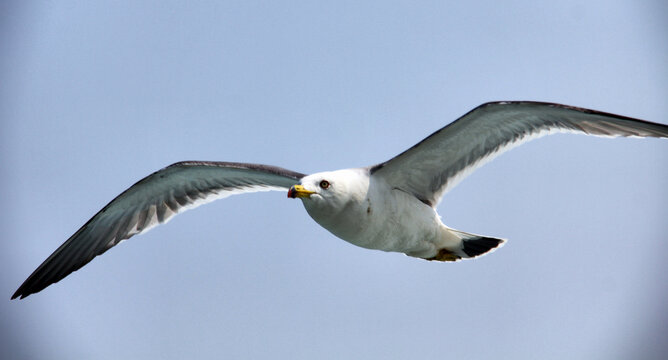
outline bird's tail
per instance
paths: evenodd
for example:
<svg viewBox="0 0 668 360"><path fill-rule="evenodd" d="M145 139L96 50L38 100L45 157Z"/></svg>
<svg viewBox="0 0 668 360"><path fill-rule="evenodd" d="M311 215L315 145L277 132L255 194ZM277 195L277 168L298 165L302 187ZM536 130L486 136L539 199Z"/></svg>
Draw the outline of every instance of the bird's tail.
<svg viewBox="0 0 668 360"><path fill-rule="evenodd" d="M448 241L451 245L447 245L440 249L437 255L426 260L447 261L457 261L461 259L465 259L474 258L489 253L503 245L506 241L503 239L493 238L464 232L457 230L446 228Z"/></svg>

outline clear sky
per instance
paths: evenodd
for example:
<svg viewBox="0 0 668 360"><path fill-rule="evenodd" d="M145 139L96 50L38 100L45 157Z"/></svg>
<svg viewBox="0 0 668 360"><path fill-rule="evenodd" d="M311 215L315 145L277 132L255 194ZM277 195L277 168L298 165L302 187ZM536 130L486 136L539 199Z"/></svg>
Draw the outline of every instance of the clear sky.
<svg viewBox="0 0 668 360"><path fill-rule="evenodd" d="M110 2L66 1L3 2L0 6L0 153L2 178L0 272L1 358L6 359L125 359L244 358L325 359L618 359L659 357L668 340L668 267L664 264L668 226L668 140L608 139L570 135L550 136L522 146L484 166L447 194L438 209L446 224L456 229L510 239L504 248L479 260L455 263L433 263L397 254L361 249L336 238L310 219L300 203L279 192L235 196L182 214L167 224L119 245L59 283L22 301L8 300L24 279L54 250L111 199L145 175L179 160L219 160L273 164L306 173L374 164L389 159L481 103L494 100L542 100L580 106L668 124L668 6L665 1L513 1L253 2Z"/></svg>

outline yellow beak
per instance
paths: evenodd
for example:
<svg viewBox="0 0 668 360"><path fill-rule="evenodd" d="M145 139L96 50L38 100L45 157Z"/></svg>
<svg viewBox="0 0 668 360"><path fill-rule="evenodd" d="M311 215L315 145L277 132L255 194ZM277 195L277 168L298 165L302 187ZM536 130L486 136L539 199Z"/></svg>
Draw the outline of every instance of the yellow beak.
<svg viewBox="0 0 668 360"><path fill-rule="evenodd" d="M301 185L294 185L289 189L288 194L287 194L289 198L307 198L314 194L315 192L307 190Z"/></svg>

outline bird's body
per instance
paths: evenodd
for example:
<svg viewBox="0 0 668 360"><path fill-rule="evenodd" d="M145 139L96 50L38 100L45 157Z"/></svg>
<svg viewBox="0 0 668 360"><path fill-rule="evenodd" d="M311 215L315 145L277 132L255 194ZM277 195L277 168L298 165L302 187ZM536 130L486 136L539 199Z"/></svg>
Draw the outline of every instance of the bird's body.
<svg viewBox="0 0 668 360"><path fill-rule="evenodd" d="M381 177L371 176L369 168L358 168L313 174L302 179L301 184L306 188L317 189L321 181L325 180L330 184L328 190L313 194L304 201L305 209L316 222L336 236L353 244L368 249L405 253L410 256L433 260L442 248L463 258L470 257L461 251L462 241L455 231L447 228L441 221L435 209L402 190L394 188ZM327 196L331 192L336 192L335 196Z"/></svg>
<svg viewBox="0 0 668 360"><path fill-rule="evenodd" d="M360 247L400 253L429 260L452 261L480 256L502 245L504 240L455 230L444 226L435 208L443 195L474 170L510 148L541 136L557 132L570 132L609 137L622 136L668 138L668 126L612 114L557 104L533 102L496 102L481 105L388 161L367 167L317 173L308 175L272 166L242 163L191 161L175 163L144 178L119 195L96 214L39 266L18 289L11 298L25 297L59 281L120 242L166 222L177 214L205 203L234 194L259 191L288 190L288 197L301 199L309 215L319 224L338 237Z"/></svg>
<svg viewBox="0 0 668 360"><path fill-rule="evenodd" d="M325 178L332 183L331 188L344 183L348 194L355 194L348 198L341 211L329 211L329 201L314 198L304 202L305 209L316 222L338 237L363 248L418 254L425 253L428 257L440 240L440 222L434 209L402 191L394 189L381 179L370 177L367 169L347 169L334 172L313 175L304 179L303 183L310 184L310 178L317 179ZM357 188L353 192L348 191L352 185Z"/></svg>

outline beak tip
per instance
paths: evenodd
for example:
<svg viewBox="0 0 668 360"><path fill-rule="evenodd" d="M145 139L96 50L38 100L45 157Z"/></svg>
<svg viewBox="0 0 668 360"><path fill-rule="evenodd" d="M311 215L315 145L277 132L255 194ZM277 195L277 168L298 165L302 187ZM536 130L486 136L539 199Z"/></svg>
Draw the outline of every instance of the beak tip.
<svg viewBox="0 0 668 360"><path fill-rule="evenodd" d="M288 198L307 198L311 196L311 195L315 192L306 190L302 185L297 184L293 186L289 189L287 194Z"/></svg>

